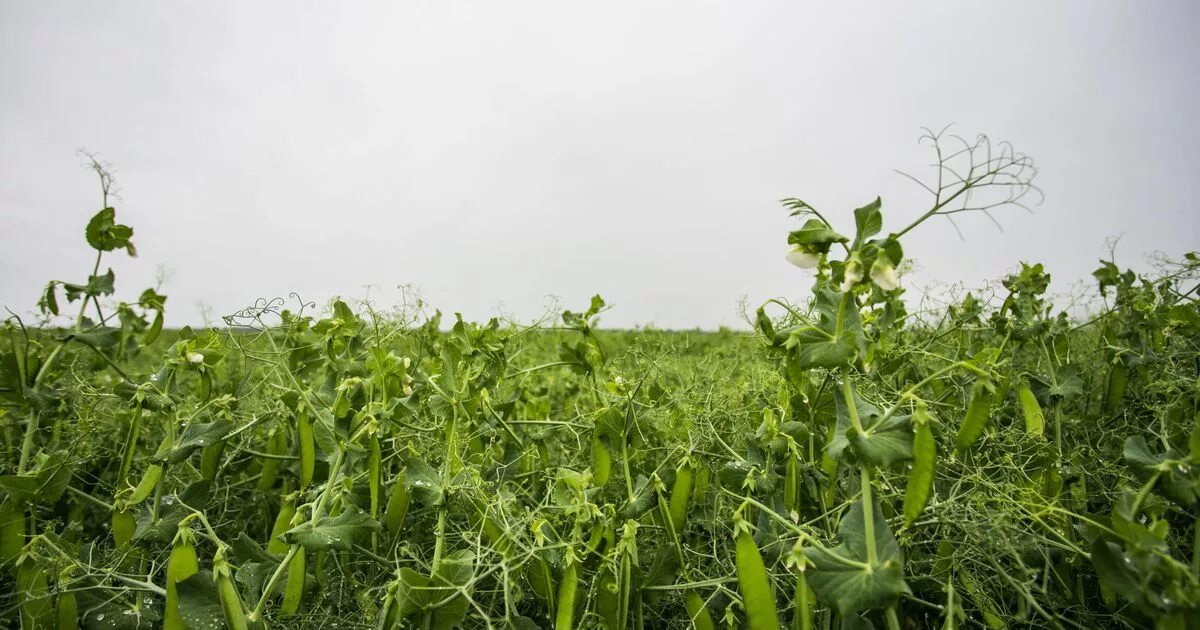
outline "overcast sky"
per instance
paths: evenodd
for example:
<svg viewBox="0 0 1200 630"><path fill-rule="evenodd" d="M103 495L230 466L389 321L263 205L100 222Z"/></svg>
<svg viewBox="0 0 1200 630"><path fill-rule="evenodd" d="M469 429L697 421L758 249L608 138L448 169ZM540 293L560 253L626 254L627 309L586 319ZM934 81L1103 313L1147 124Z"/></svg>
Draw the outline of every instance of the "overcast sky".
<svg viewBox="0 0 1200 630"><path fill-rule="evenodd" d="M92 264L82 227L99 208L98 187L75 150L87 147L113 164L121 190L117 218L134 226L139 258L111 255L119 294L133 300L163 266L170 270L168 324L198 323L203 302L218 316L263 297L297 292L314 301L371 293L385 306L398 298L397 285L412 283L434 307L480 319L502 311L526 320L542 314L550 295L577 309L596 291L616 307L602 320L608 326L710 327L739 324L738 300L805 296L812 281L784 261L786 232L798 226L776 201L800 196L852 231L851 210L882 194L886 228L902 227L928 204L923 192L891 169L920 173L932 156L916 142L924 125L1008 140L1037 161L1045 202L1032 213L1001 212L1002 233L982 216L962 219L963 241L945 220L928 224L906 238L919 269L905 285L995 279L1024 260L1046 262L1060 291L1089 274L1115 235L1123 262L1139 266L1150 251L1178 254L1200 247L1200 43L1196 2L517 2L0 2L0 304L27 314L47 279L84 280Z"/></svg>

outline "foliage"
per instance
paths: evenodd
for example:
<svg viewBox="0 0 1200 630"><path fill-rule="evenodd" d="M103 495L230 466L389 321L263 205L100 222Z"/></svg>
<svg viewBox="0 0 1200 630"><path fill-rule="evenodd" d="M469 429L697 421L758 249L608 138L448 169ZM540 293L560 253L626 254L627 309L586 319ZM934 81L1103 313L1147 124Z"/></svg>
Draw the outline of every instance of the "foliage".
<svg viewBox="0 0 1200 630"><path fill-rule="evenodd" d="M473 322L417 307L388 314L337 300L322 311L303 301L265 300L229 316L220 330L162 330L166 299L156 287L120 303L113 272L99 273L103 256L136 252L109 199L111 176L98 163L104 201L83 235L97 256L86 282L51 281L40 302L42 326L9 317L0 354L0 616L11 627L277 627L750 628L975 627L1195 628L1200 615L1197 497L1200 492L1200 310L1200 257L1192 253L1141 276L1102 260L1092 316L1079 320L1056 308L1044 267L1026 263L1000 283L993 298L970 292L939 308L904 300L901 237L932 217L994 211L1034 190L1030 160L1006 147L930 133L939 165L930 209L889 233L879 198L853 212L853 235L798 198L784 201L802 226L788 236L789 260L813 273L812 297L799 305L773 299L759 308L754 334L601 330L598 322L608 305L596 295L582 312L564 311L558 327ZM68 320L59 297L78 311Z"/></svg>

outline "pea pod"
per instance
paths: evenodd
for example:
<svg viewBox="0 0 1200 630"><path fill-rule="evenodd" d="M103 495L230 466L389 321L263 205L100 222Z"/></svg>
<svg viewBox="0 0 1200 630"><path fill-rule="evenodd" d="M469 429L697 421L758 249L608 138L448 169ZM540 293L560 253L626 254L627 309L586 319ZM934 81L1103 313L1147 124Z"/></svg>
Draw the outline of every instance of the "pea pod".
<svg viewBox="0 0 1200 630"><path fill-rule="evenodd" d="M751 630L778 630L779 625L775 602L766 570L761 554L751 534L743 528L737 535L735 553L738 582L746 615L746 629Z"/></svg>
<svg viewBox="0 0 1200 630"><path fill-rule="evenodd" d="M130 505L135 505L147 499L157 486L162 473L162 467L159 465L151 465L145 472L139 483L134 489L128 500Z"/></svg>
<svg viewBox="0 0 1200 630"><path fill-rule="evenodd" d="M25 545L26 523L24 510L11 499L7 499L0 507L0 565L6 565L16 559Z"/></svg>
<svg viewBox="0 0 1200 630"><path fill-rule="evenodd" d="M542 558L536 558L527 565L527 578L534 594L545 602L550 611L551 616L555 615L555 607L554 590L548 565Z"/></svg>
<svg viewBox="0 0 1200 630"><path fill-rule="evenodd" d="M263 458L261 473L257 485L258 490L264 492L272 489L278 477L280 461L277 457ZM267 438L267 455L279 456L283 455L286 448L286 435L281 431L275 431Z"/></svg>
<svg viewBox="0 0 1200 630"><path fill-rule="evenodd" d="M813 626L812 621L813 604L814 596L808 584L804 571L800 570L797 577L795 596L795 609L792 620L792 630L811 630Z"/></svg>
<svg viewBox="0 0 1200 630"><path fill-rule="evenodd" d="M956 436L956 451L962 453L969 449L982 435L988 422L992 401L991 393L984 381L977 381L973 386L965 417Z"/></svg>
<svg viewBox="0 0 1200 630"><path fill-rule="evenodd" d="M599 435L593 435L592 460L592 483L598 487L604 487L608 482L611 475L611 466L612 460L611 451L606 437Z"/></svg>
<svg viewBox="0 0 1200 630"><path fill-rule="evenodd" d="M619 613L620 608L619 585L617 577L607 561L601 567L597 590L595 597L595 613L600 616L603 626L609 630L622 630L623 625Z"/></svg>
<svg viewBox="0 0 1200 630"><path fill-rule="evenodd" d="M56 599L56 620L58 630L73 630L79 627L78 608L76 597L74 591L65 590L60 592Z"/></svg>
<svg viewBox="0 0 1200 630"><path fill-rule="evenodd" d="M913 462L908 476L904 499L905 526L911 526L925 509L932 492L936 461L936 444L930 427L929 416L923 403L917 407L914 417Z"/></svg>
<svg viewBox="0 0 1200 630"><path fill-rule="evenodd" d="M1128 371L1124 362L1119 359L1110 369L1107 389L1104 406L1104 411L1110 414L1115 412L1119 407L1124 397L1128 381Z"/></svg>
<svg viewBox="0 0 1200 630"><path fill-rule="evenodd" d="M206 446L202 449L201 456L201 464L200 469L202 478L210 483L214 481L220 466L221 459L226 443L224 440L220 440Z"/></svg>
<svg viewBox="0 0 1200 630"><path fill-rule="evenodd" d="M163 630L187 630L180 613L177 583L195 575L199 570L198 558L193 544L191 531L185 528L179 530L174 541L166 569L166 603L163 615Z"/></svg>
<svg viewBox="0 0 1200 630"><path fill-rule="evenodd" d="M288 570L283 599L280 611L281 615L288 616L296 614L303 599L306 573L306 552L303 547L299 547L287 569Z"/></svg>
<svg viewBox="0 0 1200 630"><path fill-rule="evenodd" d="M574 558L570 556L558 589L557 612L555 626L555 630L571 630L574 621L575 603L578 585L578 576L577 563Z"/></svg>
<svg viewBox="0 0 1200 630"><path fill-rule="evenodd" d="M688 504L691 493L693 472L691 466L685 462L677 471L669 503L669 511L671 522L676 534L683 531L688 511Z"/></svg>
<svg viewBox="0 0 1200 630"><path fill-rule="evenodd" d="M693 488L693 502L699 504L703 502L708 490L711 474L711 469L702 466L694 473Z"/></svg>
<svg viewBox="0 0 1200 630"><path fill-rule="evenodd" d="M247 617L237 589L234 583L230 566L225 558L225 546L219 545L213 560L213 573L218 589L219 598L226 623L231 630L247 630L248 626Z"/></svg>
<svg viewBox="0 0 1200 630"><path fill-rule="evenodd" d="M278 514L274 522L267 546L267 552L275 554L281 554L286 553L288 546L281 538L283 533L292 528L292 521L296 513L295 500L290 496L284 499L282 503Z"/></svg>
<svg viewBox="0 0 1200 630"><path fill-rule="evenodd" d="M695 591L688 591L685 597L685 606L694 630L714 630L715 626L704 604L703 598Z"/></svg>
<svg viewBox="0 0 1200 630"><path fill-rule="evenodd" d="M1018 389L1018 397L1023 413L1025 423L1026 433L1039 436L1043 436L1044 432L1044 415L1036 397L1027 383L1023 383Z"/></svg>
<svg viewBox="0 0 1200 630"><path fill-rule="evenodd" d="M379 515L380 505L380 486L381 464L381 454L379 440L377 434L371 434L368 440L368 482L370 498L370 515L373 519L377 519Z"/></svg>
<svg viewBox="0 0 1200 630"><path fill-rule="evenodd" d="M801 484L800 473L799 459L796 453L789 452L787 458L784 482L784 497L783 497L785 508L790 512L798 512L801 505L800 494L800 488Z"/></svg>
<svg viewBox="0 0 1200 630"><path fill-rule="evenodd" d="M398 533L403 525L411 496L405 484L407 471L402 471L394 481L384 517L384 523L389 532L394 535Z"/></svg>
<svg viewBox="0 0 1200 630"><path fill-rule="evenodd" d="M136 519L132 510L123 509L114 511L112 517L112 532L115 545L120 549L127 547L132 540L136 530Z"/></svg>
<svg viewBox="0 0 1200 630"><path fill-rule="evenodd" d="M312 426L309 418L307 409L302 409L298 415L297 426L298 448L300 456L301 490L306 489L311 483L315 468L315 446Z"/></svg>

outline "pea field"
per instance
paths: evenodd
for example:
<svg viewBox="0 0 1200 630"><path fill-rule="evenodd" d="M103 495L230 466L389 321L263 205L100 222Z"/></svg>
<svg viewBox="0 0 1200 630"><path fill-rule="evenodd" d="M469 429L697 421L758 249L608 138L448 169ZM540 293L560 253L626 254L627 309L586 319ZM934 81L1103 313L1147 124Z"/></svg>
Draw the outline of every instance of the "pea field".
<svg viewBox="0 0 1200 630"><path fill-rule="evenodd" d="M987 287L923 296L907 287L907 233L969 211L1002 216L1036 192L1032 161L1006 145L930 134L939 165L926 209L887 210L878 198L856 209L820 209L793 197L782 202L796 223L773 244L797 278L792 296L755 296L745 331L681 332L600 328L609 306L600 295L539 322L470 321L419 303L388 309L346 300L262 299L207 329L164 328L165 289L118 291L110 260L136 254L134 230L114 207L109 170L95 162L98 213L79 230L78 247L93 250L95 263L74 278L50 279L38 305L10 305L0 336L0 628L396 628L631 629L1200 628L1200 306L1200 254L1178 251L1135 273L1117 260L1099 260L1088 291L1066 304L1049 291L1052 270L1028 261Z"/></svg>

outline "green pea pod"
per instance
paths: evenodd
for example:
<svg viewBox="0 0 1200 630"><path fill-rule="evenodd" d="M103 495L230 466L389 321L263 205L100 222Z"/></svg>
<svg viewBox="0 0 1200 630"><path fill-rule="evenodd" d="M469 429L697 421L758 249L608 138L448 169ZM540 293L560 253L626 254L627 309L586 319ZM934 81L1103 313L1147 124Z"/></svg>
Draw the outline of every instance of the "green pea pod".
<svg viewBox="0 0 1200 630"><path fill-rule="evenodd" d="M597 592L595 594L595 613L600 616L602 624L607 630L622 630L622 621L619 616L620 606L619 585L617 577L607 562L601 566Z"/></svg>
<svg viewBox="0 0 1200 630"><path fill-rule="evenodd" d="M917 407L914 417L915 433L913 441L913 464L908 476L904 499L905 527L911 526L924 510L931 496L936 464L936 444L930 426L928 414L923 405Z"/></svg>
<svg viewBox="0 0 1200 630"><path fill-rule="evenodd" d="M574 621L575 603L578 585L577 562L572 558L568 562L558 589L557 612L555 626L555 630L571 630Z"/></svg>
<svg viewBox="0 0 1200 630"><path fill-rule="evenodd" d="M794 511L798 512L801 504L800 497L800 489L801 483L798 457L793 453L789 453L787 458L784 482L784 500L785 508L790 512Z"/></svg>
<svg viewBox="0 0 1200 630"><path fill-rule="evenodd" d="M159 465L151 465L145 472L139 483L134 489L132 494L128 500L130 505L135 505L147 499L157 486L162 473L162 467Z"/></svg>
<svg viewBox="0 0 1200 630"><path fill-rule="evenodd" d="M956 451L962 453L968 450L982 435L985 429L989 418L992 401L992 395L983 381L977 381L973 386L965 417L956 436Z"/></svg>
<svg viewBox="0 0 1200 630"><path fill-rule="evenodd" d="M166 567L166 603L163 615L163 630L187 630L180 614L177 583L194 575L199 571L198 558L192 540L192 533L186 529L180 529L175 539Z"/></svg>
<svg viewBox="0 0 1200 630"><path fill-rule="evenodd" d="M202 478L210 483L214 481L220 466L221 459L226 443L223 439L203 447L201 454L201 464L200 469Z"/></svg>
<svg viewBox="0 0 1200 630"><path fill-rule="evenodd" d="M372 519L378 519L380 506L380 487L381 465L381 454L379 440L377 435L372 434L369 438L368 443L368 482L370 498L370 515Z"/></svg>
<svg viewBox="0 0 1200 630"><path fill-rule="evenodd" d="M25 545L26 523L24 510L11 499L7 499L0 507L0 565L6 565L15 560L21 552Z"/></svg>
<svg viewBox="0 0 1200 630"><path fill-rule="evenodd" d="M735 554L739 590L742 596L748 630L778 630L779 626L776 605L765 566L760 552L749 531L741 530L737 536Z"/></svg>
<svg viewBox="0 0 1200 630"><path fill-rule="evenodd" d="M792 620L792 630L813 630L812 618L814 595L807 583L806 575L802 569L798 574L795 595L795 609Z"/></svg>
<svg viewBox="0 0 1200 630"><path fill-rule="evenodd" d="M218 589L219 598L227 626L230 630L248 630L248 625L247 617L238 591L234 583L230 566L224 557L225 550L223 545L218 548L213 560L213 573Z"/></svg>
<svg viewBox="0 0 1200 630"><path fill-rule="evenodd" d="M1026 433L1038 436L1043 436L1044 432L1044 415L1039 403L1028 384L1023 383L1018 389L1018 398L1023 411Z"/></svg>
<svg viewBox="0 0 1200 630"><path fill-rule="evenodd" d="M669 503L669 511L671 522L676 534L683 532L688 510L688 505L692 487L693 472L689 464L684 463L677 471Z"/></svg>
<svg viewBox="0 0 1200 630"><path fill-rule="evenodd" d="M308 410L301 410L298 415L298 446L300 457L301 489L307 488L312 480L315 467L315 446L312 426L308 414Z"/></svg>
<svg viewBox="0 0 1200 630"><path fill-rule="evenodd" d="M46 572L32 558L25 558L18 568L16 579L21 624L21 628L36 629L51 628L56 620Z"/></svg>
<svg viewBox="0 0 1200 630"><path fill-rule="evenodd" d="M1128 371L1123 361L1118 360L1111 368L1109 372L1109 376L1104 407L1105 412L1110 414L1115 412L1119 407L1124 397L1128 381Z"/></svg>
<svg viewBox="0 0 1200 630"><path fill-rule="evenodd" d="M393 484L392 489L384 517L384 523L389 532L394 535L398 533L402 526L407 512L411 497L409 492L405 485L407 471L403 471L397 477Z"/></svg>
<svg viewBox="0 0 1200 630"><path fill-rule="evenodd" d="M711 472L709 468L705 467L701 467L695 473L693 487L693 502L699 504L703 503L705 497L709 486Z"/></svg>
<svg viewBox="0 0 1200 630"><path fill-rule="evenodd" d="M272 489L277 479L281 460L273 457L263 458L262 468L257 487L259 491L264 492ZM275 431L268 437L267 446L267 454L276 456L283 455L286 447L286 437L282 431Z"/></svg>
<svg viewBox="0 0 1200 630"><path fill-rule="evenodd" d="M605 437L598 435L594 435L593 439L592 460L592 483L598 487L604 487L608 482L611 475L611 465L612 461L611 450Z"/></svg>
<svg viewBox="0 0 1200 630"><path fill-rule="evenodd" d="M282 534L292 528L292 521L296 512L295 502L290 497L283 500L278 514L274 522L272 530L267 545L267 552L275 554L282 554L287 552L289 546L281 539Z"/></svg>
<svg viewBox="0 0 1200 630"><path fill-rule="evenodd" d="M58 630L73 630L79 627L78 609L76 597L73 591L66 590L60 592L56 599L56 620Z"/></svg>
<svg viewBox="0 0 1200 630"><path fill-rule="evenodd" d="M527 578L533 592L537 597L545 602L550 610L551 616L554 616L554 591L549 569L545 561L540 558L536 558L527 565Z"/></svg>
<svg viewBox="0 0 1200 630"><path fill-rule="evenodd" d="M297 613L303 598L306 573L306 550L300 546L288 567L288 571L280 613L284 616L289 616Z"/></svg>
<svg viewBox="0 0 1200 630"><path fill-rule="evenodd" d="M114 538L114 542L118 549L122 549L128 546L132 540L136 530L136 518L132 510L119 510L113 512L112 519L112 533Z"/></svg>
<svg viewBox="0 0 1200 630"><path fill-rule="evenodd" d="M685 597L685 606L689 616L692 625L695 630L714 630L715 626L704 604L703 598L695 591L688 591Z"/></svg>

